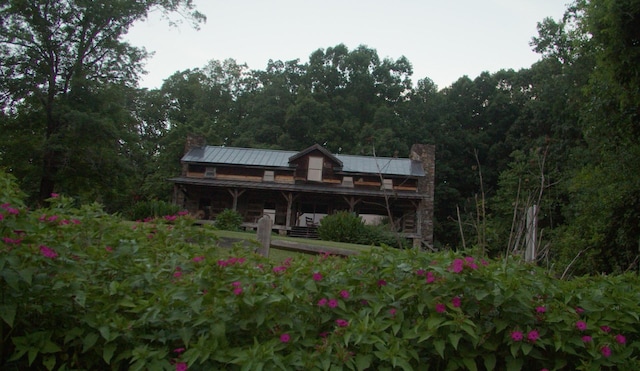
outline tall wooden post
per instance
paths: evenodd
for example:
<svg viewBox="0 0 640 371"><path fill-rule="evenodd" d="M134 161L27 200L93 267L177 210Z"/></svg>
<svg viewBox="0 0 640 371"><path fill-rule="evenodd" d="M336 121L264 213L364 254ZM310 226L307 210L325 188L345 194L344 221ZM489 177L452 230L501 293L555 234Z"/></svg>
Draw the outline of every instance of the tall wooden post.
<svg viewBox="0 0 640 371"><path fill-rule="evenodd" d="M537 242L537 224L538 206L534 205L527 209L526 220L526 239L525 262L535 262L537 254L536 248Z"/></svg>
<svg viewBox="0 0 640 371"><path fill-rule="evenodd" d="M265 257L269 257L269 252L271 241L271 237L272 221L268 215L264 215L258 220L257 235L257 239L260 244L257 252L261 255Z"/></svg>

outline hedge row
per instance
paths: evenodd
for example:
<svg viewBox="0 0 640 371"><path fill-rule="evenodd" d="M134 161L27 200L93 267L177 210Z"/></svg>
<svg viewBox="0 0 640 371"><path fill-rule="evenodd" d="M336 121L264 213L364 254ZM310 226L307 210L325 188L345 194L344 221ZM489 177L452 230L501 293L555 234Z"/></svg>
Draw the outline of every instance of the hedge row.
<svg viewBox="0 0 640 371"><path fill-rule="evenodd" d="M169 215L146 222L130 223L102 212L97 204L74 209L67 198L54 195L49 208L30 211L24 207L16 191L0 190L0 300L2 369L129 369L134 370L293 369L404 370L485 369L490 370L639 369L638 354L639 306L638 277L633 275L587 277L570 281L556 280L537 268L512 260L490 261L468 254L449 252L429 254L412 250L378 248L357 257L312 256L275 263L241 248L217 249L214 230L194 226L188 215ZM11 183L1 176L0 182Z"/></svg>

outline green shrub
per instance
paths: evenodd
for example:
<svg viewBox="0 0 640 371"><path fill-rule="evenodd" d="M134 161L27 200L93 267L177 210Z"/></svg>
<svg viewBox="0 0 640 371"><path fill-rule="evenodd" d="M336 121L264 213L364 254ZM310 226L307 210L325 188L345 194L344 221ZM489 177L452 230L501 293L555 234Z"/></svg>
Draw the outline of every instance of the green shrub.
<svg viewBox="0 0 640 371"><path fill-rule="evenodd" d="M334 214L329 215L321 219L318 229L318 234L322 240L378 246L386 245L396 247L406 247L406 241L402 239L399 240L396 234L386 225L366 225L359 215L345 211L341 211ZM401 246L398 246L400 241Z"/></svg>
<svg viewBox="0 0 640 371"><path fill-rule="evenodd" d="M418 251L380 248L349 258L327 256L303 257L276 263L242 249L215 249L215 231L206 226L194 227L192 217L181 215L132 224L103 212L96 204L77 208L63 196L53 197L48 208L29 211L14 194L0 189L0 328L0 368L10 370L32 369L151 370L204 370L279 369L312 370L342 369L357 370L425 369L550 370L640 370L640 278L635 274L584 277L569 281L558 280L537 267L511 259L494 261L452 252L430 254Z"/></svg>
<svg viewBox="0 0 640 371"><path fill-rule="evenodd" d="M215 221L215 226L221 230L236 231L240 230L241 225L243 221L243 217L239 212L229 209L225 209L216 216Z"/></svg>
<svg viewBox="0 0 640 371"><path fill-rule="evenodd" d="M351 243L361 243L365 232L365 225L361 218L355 214L347 211L338 211L340 212L323 217L318 228L318 233L321 240Z"/></svg>
<svg viewBox="0 0 640 371"><path fill-rule="evenodd" d="M397 233L390 230L388 225L365 225L364 231L361 244L379 246L385 245L400 248L405 248L409 247L407 240L403 238Z"/></svg>
<svg viewBox="0 0 640 371"><path fill-rule="evenodd" d="M180 211L180 207L174 204L160 200L151 200L147 201L141 201L134 204L132 208L125 213L129 220L147 220L162 217L168 215L175 215Z"/></svg>

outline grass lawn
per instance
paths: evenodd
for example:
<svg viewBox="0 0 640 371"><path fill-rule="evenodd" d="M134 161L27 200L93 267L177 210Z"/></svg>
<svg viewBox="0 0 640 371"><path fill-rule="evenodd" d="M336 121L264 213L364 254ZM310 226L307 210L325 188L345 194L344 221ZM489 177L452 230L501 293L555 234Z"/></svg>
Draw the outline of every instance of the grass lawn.
<svg viewBox="0 0 640 371"><path fill-rule="evenodd" d="M271 235L272 240L282 240L320 246L340 248L357 251L368 251L372 246L329 241L316 240L283 236L276 234ZM215 232L220 238L225 238L242 240L253 241L257 242L255 232L241 232L220 230ZM269 258L276 261L282 261L291 257L299 257L308 256L308 254L279 249L275 248L271 248L270 251Z"/></svg>

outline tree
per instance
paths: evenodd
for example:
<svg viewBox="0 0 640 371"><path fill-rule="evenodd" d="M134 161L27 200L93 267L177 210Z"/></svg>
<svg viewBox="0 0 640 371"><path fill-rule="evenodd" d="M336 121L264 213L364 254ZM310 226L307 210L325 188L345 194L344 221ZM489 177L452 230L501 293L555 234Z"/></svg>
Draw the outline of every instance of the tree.
<svg viewBox="0 0 640 371"><path fill-rule="evenodd" d="M637 139L640 134L640 54L640 0L592 0L576 2L576 7L581 15L579 23L595 60L595 67L589 77L589 83L586 91L588 98L580 112L586 144L585 149L580 153L586 160L582 166L576 169L569 185L571 206L567 211L569 224L563 236L564 258L568 260L582 251L591 259L582 259L574 266L579 273L598 271L605 272L615 272L638 268L640 233L640 170L638 159L640 148Z"/></svg>
<svg viewBox="0 0 640 371"><path fill-rule="evenodd" d="M42 122L35 135L43 137L42 152L42 172L40 176L39 197L41 201L49 197L60 178L61 161L69 148L59 141L72 122L64 119L73 105L65 103L74 90L86 89L93 93L106 84L119 84L134 86L142 69L142 62L147 55L146 50L129 45L121 39L134 22L146 18L150 10L159 9L167 16L173 12L182 12L195 26L206 19L204 15L194 10L193 0L149 0L141 1L107 0L5 0L0 2L0 55L2 62L0 66L0 93L6 107L25 109L42 116ZM80 140L89 141L86 136Z"/></svg>

